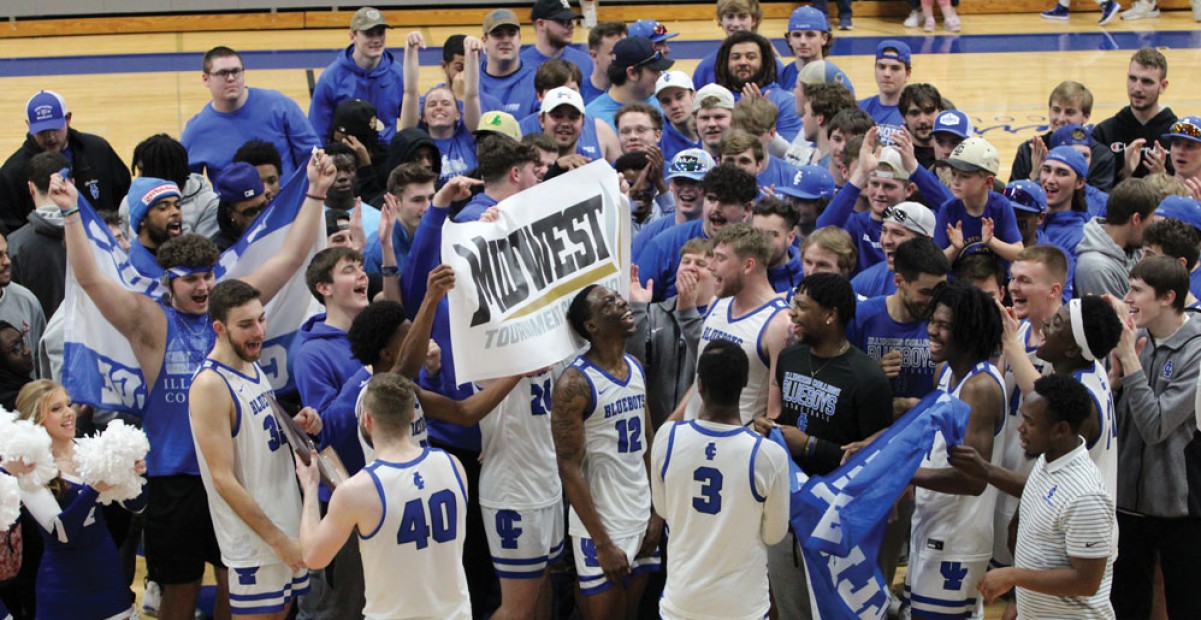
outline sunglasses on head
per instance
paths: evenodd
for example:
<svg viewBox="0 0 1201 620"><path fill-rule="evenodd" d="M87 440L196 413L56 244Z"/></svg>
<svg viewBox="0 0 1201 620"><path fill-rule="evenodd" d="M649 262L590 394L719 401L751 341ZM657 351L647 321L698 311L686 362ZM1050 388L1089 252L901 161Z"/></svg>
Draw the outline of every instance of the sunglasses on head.
<svg viewBox="0 0 1201 620"><path fill-rule="evenodd" d="M1185 135L1193 138L1201 138L1201 127L1195 124L1185 121L1181 121L1172 125L1168 133Z"/></svg>
<svg viewBox="0 0 1201 620"><path fill-rule="evenodd" d="M912 218L903 210L892 207L886 207L882 213L882 218L886 220L890 219L899 224L904 224Z"/></svg>
<svg viewBox="0 0 1201 620"><path fill-rule="evenodd" d="M1041 211L1042 206L1035 196L1019 187L1008 187L1003 190L1002 194L1009 200L1016 203Z"/></svg>
<svg viewBox="0 0 1201 620"><path fill-rule="evenodd" d="M705 171L705 167L701 160L697 157L691 156L679 158L671 164L672 171L689 172L701 172Z"/></svg>

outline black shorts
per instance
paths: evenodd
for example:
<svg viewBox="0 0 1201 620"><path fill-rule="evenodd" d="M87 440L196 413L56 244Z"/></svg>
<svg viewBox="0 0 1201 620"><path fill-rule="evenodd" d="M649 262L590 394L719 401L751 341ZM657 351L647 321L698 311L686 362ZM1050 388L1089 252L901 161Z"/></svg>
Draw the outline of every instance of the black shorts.
<svg viewBox="0 0 1201 620"><path fill-rule="evenodd" d="M150 578L163 585L186 584L202 580L206 562L222 568L221 557L208 505L206 492L200 477L191 475L148 477L148 503L144 513L144 548Z"/></svg>

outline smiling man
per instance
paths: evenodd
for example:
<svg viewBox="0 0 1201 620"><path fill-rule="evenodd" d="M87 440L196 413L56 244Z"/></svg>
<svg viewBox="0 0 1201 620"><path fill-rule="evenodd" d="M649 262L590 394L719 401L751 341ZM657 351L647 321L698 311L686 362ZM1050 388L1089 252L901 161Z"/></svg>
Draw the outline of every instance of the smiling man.
<svg viewBox="0 0 1201 620"><path fill-rule="evenodd" d="M1132 55L1127 73L1126 86L1129 104L1112 117L1097 124L1093 131L1092 138L1097 143L1106 146L1116 154L1120 153L1125 157L1115 165L1114 184L1125 178L1145 176L1150 173L1145 161L1148 156L1162 156L1164 149L1161 140L1178 118L1171 109L1160 104L1160 97L1168 88L1168 65L1166 57L1159 51L1153 48L1141 48Z"/></svg>
<svg viewBox="0 0 1201 620"><path fill-rule="evenodd" d="M874 75L880 93L860 101L859 106L879 124L885 124L899 127L904 124L904 116L899 107L901 93L907 84L911 73L911 49L905 42L894 40L885 40L878 44L875 56Z"/></svg>
<svg viewBox="0 0 1201 620"><path fill-rule="evenodd" d="M322 73L313 91L308 117L316 135L323 141L329 138L334 109L343 101L359 98L369 102L385 122L380 132L380 141L386 144L396 133L395 119L399 118L403 80L403 67L387 49L387 31L391 28L382 12L373 7L362 7L355 12L350 23L350 43Z"/></svg>

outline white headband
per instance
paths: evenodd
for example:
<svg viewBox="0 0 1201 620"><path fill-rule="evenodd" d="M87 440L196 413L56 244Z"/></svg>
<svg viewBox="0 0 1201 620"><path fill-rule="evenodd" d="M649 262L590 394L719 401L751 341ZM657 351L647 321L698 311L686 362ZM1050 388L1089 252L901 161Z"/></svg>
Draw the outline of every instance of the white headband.
<svg viewBox="0 0 1201 620"><path fill-rule="evenodd" d="M1086 361L1094 361L1095 357L1089 347L1084 330L1082 312L1082 307L1081 300L1077 298L1069 301L1070 322L1074 339L1076 343L1080 348L1083 356Z"/></svg>

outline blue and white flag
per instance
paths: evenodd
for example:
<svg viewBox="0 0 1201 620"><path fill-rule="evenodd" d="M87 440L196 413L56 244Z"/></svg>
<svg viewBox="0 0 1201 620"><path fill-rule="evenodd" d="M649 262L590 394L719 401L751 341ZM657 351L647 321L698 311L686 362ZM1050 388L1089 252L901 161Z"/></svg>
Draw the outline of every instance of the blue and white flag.
<svg viewBox="0 0 1201 620"><path fill-rule="evenodd" d="M909 483L922 460L930 451L936 432L942 431L948 446L962 443L971 407L942 391L934 391L846 463L828 475L808 477L792 461L791 522L801 544L806 566L814 616L825 620L866 619L880 620L887 616L888 606L887 584L878 566L877 557L891 508ZM778 431L773 431L773 440L784 442Z"/></svg>
<svg viewBox="0 0 1201 620"><path fill-rule="evenodd" d="M149 388L129 342L103 316L76 279L68 262L66 278L63 381L73 400L100 408L140 415L146 403ZM304 202L308 184L305 169L300 169L290 179L270 205L259 215L239 241L222 253L214 270L215 280L248 275L280 249ZM259 362L277 391L292 389L293 381L288 371L288 353L304 320L323 310L307 288L301 268L266 306L268 329ZM168 291L158 279L139 273L86 198L80 195L79 202L81 220L92 246L93 255L100 273L130 290L158 300ZM319 235L307 259L325 247L325 235Z"/></svg>

